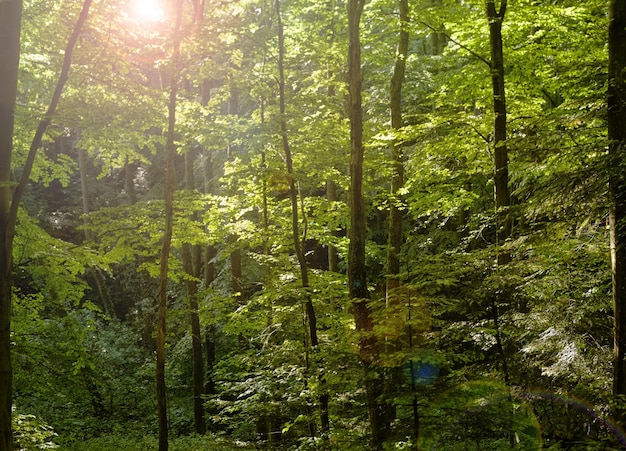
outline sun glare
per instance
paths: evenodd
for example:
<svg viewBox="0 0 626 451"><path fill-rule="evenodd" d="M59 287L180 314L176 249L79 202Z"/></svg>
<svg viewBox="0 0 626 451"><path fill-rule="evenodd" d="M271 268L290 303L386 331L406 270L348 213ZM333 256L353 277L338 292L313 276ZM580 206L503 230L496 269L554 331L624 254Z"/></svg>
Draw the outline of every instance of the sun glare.
<svg viewBox="0 0 626 451"><path fill-rule="evenodd" d="M162 3L162 0L132 0L131 7L131 14L135 21L148 24L152 23L156 23L164 20L165 15Z"/></svg>

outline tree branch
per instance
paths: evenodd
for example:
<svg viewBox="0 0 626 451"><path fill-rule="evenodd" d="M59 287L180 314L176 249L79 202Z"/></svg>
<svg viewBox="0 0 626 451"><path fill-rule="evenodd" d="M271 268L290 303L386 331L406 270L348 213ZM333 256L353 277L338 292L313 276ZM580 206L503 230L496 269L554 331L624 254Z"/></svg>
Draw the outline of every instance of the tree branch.
<svg viewBox="0 0 626 451"><path fill-rule="evenodd" d="M477 59L482 62L491 67L491 63L489 59L487 59L465 45L454 39L447 33L437 28L426 22L418 20L417 22L425 26L434 32L439 33L446 37L448 40L469 53Z"/></svg>
<svg viewBox="0 0 626 451"><path fill-rule="evenodd" d="M75 25L66 47L60 75L53 95L47 110L43 118L40 122L33 138L19 182L14 191L9 214L7 228L7 236L13 236L15 232L18 208L23 194L29 181L30 176L36 155L44 134L51 123L52 117L55 113L63 90L68 77L71 64L72 54L76 43L79 37L83 26L87 19L92 0L84 0L83 6L78 19Z"/></svg>

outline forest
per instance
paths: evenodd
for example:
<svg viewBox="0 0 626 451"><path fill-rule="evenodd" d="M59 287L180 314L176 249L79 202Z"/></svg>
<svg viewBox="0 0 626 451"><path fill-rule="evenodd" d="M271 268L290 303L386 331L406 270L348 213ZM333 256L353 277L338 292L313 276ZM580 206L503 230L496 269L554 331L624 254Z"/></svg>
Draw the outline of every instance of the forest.
<svg viewBox="0 0 626 451"><path fill-rule="evenodd" d="M0 0L0 451L54 449L70 451L165 450L619 450L626 446L626 1L613 0Z"/></svg>

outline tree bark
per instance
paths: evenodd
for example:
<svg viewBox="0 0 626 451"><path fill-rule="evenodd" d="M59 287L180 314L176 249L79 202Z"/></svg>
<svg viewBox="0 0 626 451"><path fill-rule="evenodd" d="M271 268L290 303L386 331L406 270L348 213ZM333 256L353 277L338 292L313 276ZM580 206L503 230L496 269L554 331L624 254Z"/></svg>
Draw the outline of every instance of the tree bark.
<svg viewBox="0 0 626 451"><path fill-rule="evenodd" d="M504 60L502 34L502 24L505 16L507 5L507 0L501 0L499 9L497 9L494 0L487 0L486 5L486 12L489 23L491 75L492 83L494 119L494 176L495 202L496 246L497 252L496 261L498 268L512 261L510 252L502 247L511 236L512 230L512 224L508 210L511 202L509 189L507 133L507 116L505 88ZM501 361L504 382L506 387L510 387L510 379L506 354L503 346L497 297L495 294L491 301L491 307L495 332L496 345ZM514 413L512 395L509 389L508 399L511 404L511 424L512 426ZM514 431L510 430L509 435L510 446L514 447L515 437Z"/></svg>
<svg viewBox="0 0 626 451"><path fill-rule="evenodd" d="M400 263L400 254L403 241L403 214L399 204L400 200L400 190L404 184L404 168L402 144L395 139L391 145L392 166L391 187L391 195L389 211L389 224L387 258L387 295L391 294L399 285ZM402 108L401 104L402 96L402 89L408 53L409 35L408 29L409 13L408 0L398 0L400 28L395 65L390 85L390 111L391 127L393 131L399 131L403 125Z"/></svg>
<svg viewBox="0 0 626 451"><path fill-rule="evenodd" d="M20 52L20 43L22 0L7 0L0 2L0 59L0 129L0 451L13 450L13 442L11 418L12 406L12 365L10 343L12 292L12 268L13 230L9 230L9 223L14 222L9 219L11 199L11 168L13 144L14 114L17 92L18 71Z"/></svg>
<svg viewBox="0 0 626 451"><path fill-rule="evenodd" d="M328 245L328 270L331 272L339 272L339 258L336 246L332 245ZM326 184L326 190L327 200L331 203L335 202L338 200L336 183L332 180L328 180ZM336 235L336 231L332 233Z"/></svg>
<svg viewBox="0 0 626 451"><path fill-rule="evenodd" d="M348 63L350 138L351 155L350 162L350 213L348 273L349 292L352 299L357 329L364 331L371 330L373 326L366 301L369 297L366 273L365 260L366 217L363 189L363 157L364 159L362 112L362 86L360 40L360 20L364 5L364 0L349 0L348 5L349 33L349 48ZM368 354L371 341L363 337L361 344L362 351Z"/></svg>
<svg viewBox="0 0 626 451"><path fill-rule="evenodd" d="M626 3L619 0L611 0L609 7L609 38L608 97L609 181L609 189L611 205L610 220L614 323L613 391L616 396L626 396L626 235L626 176L623 171L626 160L626 27ZM617 416L623 426L625 423L625 409L620 408Z"/></svg>
<svg viewBox="0 0 626 451"><path fill-rule="evenodd" d="M213 395L216 391L214 371L216 360L216 328L214 324L205 325L204 336L205 355L206 361L206 367L204 391L205 395ZM211 244L205 246L204 251L204 263L203 282L205 290L209 289L215 278L215 265L214 260L217 254L217 249ZM212 153L203 148L204 156L204 164L203 168L204 184L204 194L215 194L215 186ZM206 106L210 100L210 85L209 80L205 79L202 84L201 99L202 106Z"/></svg>
<svg viewBox="0 0 626 451"><path fill-rule="evenodd" d="M171 59L172 69L168 107L168 124L166 140L165 207L164 215L165 221L160 258L160 266L158 296L157 327L156 372L156 383L158 418L159 431L158 438L158 451L168 451L168 430L167 399L165 377L165 357L166 327L168 280L168 263L173 231L174 192L176 187L176 179L175 158L176 150L175 139L176 111L179 73L180 67L180 33L183 4L182 0L176 0L176 17L174 29L172 58Z"/></svg>
<svg viewBox="0 0 626 451"><path fill-rule="evenodd" d="M404 309L404 299L399 294L400 280L400 255L403 242L403 216L401 190L404 184L403 144L398 139L394 139L390 144L392 170L391 174L387 258L386 281L386 296L388 321L400 322L399 315ZM398 132L403 126L402 103L402 91L408 54L409 38L409 9L408 0L398 0L399 22L399 28L397 50L393 73L390 83L390 119L392 132ZM396 415L396 410L393 404L389 400L397 381L401 379L400 368L394 365L386 371L385 389L386 395L381 408L385 416L385 423L391 423ZM393 355L401 349L398 338L385 338L386 346L386 351Z"/></svg>
<svg viewBox="0 0 626 451"><path fill-rule="evenodd" d="M348 31L349 37L348 60L348 72L349 94L348 110L350 125L350 224L349 231L348 276L349 294L351 298L356 330L360 333L359 344L359 352L365 371L366 394L373 449L381 450L389 432L389 427L386 416L379 400L382 394L382 383L379 372L373 368L378 352L374 335L372 313L369 303L369 295L365 260L366 230L366 214L363 190L363 161L364 157L363 134L362 88L360 33L360 20L366 0L348 0Z"/></svg>
<svg viewBox="0 0 626 451"><path fill-rule="evenodd" d="M197 434L204 434L206 430L203 395L204 391L204 364L202 350L202 342L199 316L198 293L198 282L200 275L200 270L196 255L200 247L185 242L182 247L182 253L183 267L189 278L185 282L187 290L192 341L192 380L194 407L194 429ZM195 189L193 169L194 152L190 149L185 156L185 169L186 189L191 192ZM191 214L194 220L199 219L196 211Z"/></svg>
<svg viewBox="0 0 626 451"><path fill-rule="evenodd" d="M489 25L491 64L491 73L493 96L494 126L494 176L496 220L496 237L498 252L497 261L500 266L510 262L510 252L502 250L502 246L511 235L511 222L509 218L510 195L508 185L508 164L507 131L507 116L505 90L503 46L502 39L502 26L507 6L507 0L501 0L499 11L496 7L494 0L489 0L486 4L486 8Z"/></svg>
<svg viewBox="0 0 626 451"><path fill-rule="evenodd" d="M206 374L204 392L208 395L212 395L216 393L214 370L216 359L216 328L214 324L208 324L205 329ZM204 255L204 288L208 290L215 278L215 265L214 260L217 254L216 248L212 245L206 245ZM213 164L211 154L207 152L204 167L204 179L205 177L204 189L206 194L214 194L214 188Z"/></svg>
<svg viewBox="0 0 626 451"><path fill-rule="evenodd" d="M280 0L275 0L278 34L278 57L280 128L282 143L289 182L289 190L292 218L292 235L295 254L299 264L300 272L301 286L305 294L305 315L308 326L308 340L305 340L305 347L315 350L318 346L317 322L314 308L309 291L309 281L308 266L304 254L300 233L298 207L298 194L295 183L292 157L287 128L284 65L284 56L285 52L283 27L281 13L281 5ZM323 415L328 412L328 397L323 395L320 399L320 409ZM315 436L315 423L309 422L309 432L311 436ZM327 418L320 421L327 426ZM307 356L310 349L305 349ZM309 365L307 357L307 371Z"/></svg>
<svg viewBox="0 0 626 451"><path fill-rule="evenodd" d="M242 262L242 254L238 243L240 239L236 233L231 233L228 237L228 242L231 247L231 251L229 256L231 279L231 289L235 300L240 304L245 301ZM230 96L228 100L228 115L239 116L239 89L234 85L234 81L230 80L231 84L230 89ZM238 147L229 142L227 150L227 157L231 162ZM238 338L240 348L243 349L248 346L247 341L243 335L239 334Z"/></svg>
<svg viewBox="0 0 626 451"><path fill-rule="evenodd" d="M93 235L91 230L88 226L88 220L87 218L90 212L90 206L87 179L87 168L86 153L84 149L80 148L75 148L78 156L80 179L81 193L83 213L84 216L83 223L85 227L84 235L87 242L91 242L93 239Z"/></svg>

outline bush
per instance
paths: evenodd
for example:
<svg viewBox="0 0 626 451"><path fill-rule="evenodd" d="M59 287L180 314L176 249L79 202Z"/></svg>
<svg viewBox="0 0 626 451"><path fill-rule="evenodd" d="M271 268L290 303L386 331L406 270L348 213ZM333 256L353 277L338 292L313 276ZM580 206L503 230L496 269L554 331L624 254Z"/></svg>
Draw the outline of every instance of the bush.
<svg viewBox="0 0 626 451"><path fill-rule="evenodd" d="M48 449L58 448L58 445L52 442L52 439L57 436L52 427L42 420L33 415L14 413L12 418L14 435L14 448L18 451L26 451Z"/></svg>

